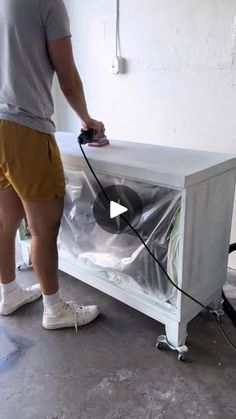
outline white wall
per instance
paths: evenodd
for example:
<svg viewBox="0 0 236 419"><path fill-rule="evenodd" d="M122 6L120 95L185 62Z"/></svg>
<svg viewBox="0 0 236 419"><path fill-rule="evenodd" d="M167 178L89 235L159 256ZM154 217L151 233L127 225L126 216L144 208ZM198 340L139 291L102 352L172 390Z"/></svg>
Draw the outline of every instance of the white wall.
<svg viewBox="0 0 236 419"><path fill-rule="evenodd" d="M83 80L90 112L96 117L104 120L110 137L186 147L232 152L236 152L236 63L234 59L236 52L236 0L120 0L121 9L120 26L121 54L126 58L128 66L128 74L116 76L108 74L107 65L113 56L114 32L115 0L65 0L70 15L75 57ZM61 107L59 128L78 131L80 124L73 111Z"/></svg>
<svg viewBox="0 0 236 419"><path fill-rule="evenodd" d="M75 58L83 80L89 109L92 116L104 120L109 138L123 139L183 147L236 153L236 0L120 0L120 34L121 54L127 61L127 74L116 76L109 74L108 69L113 53L115 21L115 0L65 0L70 16ZM56 115L58 129L79 132L80 124L75 114L66 105L60 94L57 98Z"/></svg>

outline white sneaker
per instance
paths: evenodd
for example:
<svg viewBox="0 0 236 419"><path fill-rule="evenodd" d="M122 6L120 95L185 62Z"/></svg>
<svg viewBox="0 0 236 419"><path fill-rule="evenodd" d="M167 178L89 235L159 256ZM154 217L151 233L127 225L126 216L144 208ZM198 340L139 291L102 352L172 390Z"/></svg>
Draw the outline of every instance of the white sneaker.
<svg viewBox="0 0 236 419"><path fill-rule="evenodd" d="M11 292L2 298L0 304L0 315L2 315L6 316L14 312L15 311L20 307L24 305L32 302L36 300L41 297L42 294L41 289L39 284L35 284L35 285L28 287L24 288L24 287L19 285Z"/></svg>
<svg viewBox="0 0 236 419"><path fill-rule="evenodd" d="M76 331L78 326L82 326L87 324L91 322L99 315L99 311L97 305L85 306L77 305L72 302L64 302L62 300L50 307L44 307L43 319L42 324L45 329L55 329L64 328L75 327Z"/></svg>

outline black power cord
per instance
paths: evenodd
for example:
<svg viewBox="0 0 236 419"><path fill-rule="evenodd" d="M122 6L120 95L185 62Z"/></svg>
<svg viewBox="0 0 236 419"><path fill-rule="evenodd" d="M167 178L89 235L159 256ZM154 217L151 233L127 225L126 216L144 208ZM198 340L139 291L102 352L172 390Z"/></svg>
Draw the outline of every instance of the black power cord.
<svg viewBox="0 0 236 419"><path fill-rule="evenodd" d="M122 213L121 216L122 218L143 244L149 254L153 258L165 275L170 283L179 291L194 302L207 311L212 315L214 315L214 318L216 321L219 329L233 350L236 352L236 347L226 333L215 316L217 316L217 311L209 308L182 289L176 285L169 275L164 267L161 263L152 252L146 244L144 240L136 230L125 217ZM89 168L105 197L109 204L110 200L103 186L99 180L90 163L84 151L79 136L78 138L78 142L82 153L87 164Z"/></svg>

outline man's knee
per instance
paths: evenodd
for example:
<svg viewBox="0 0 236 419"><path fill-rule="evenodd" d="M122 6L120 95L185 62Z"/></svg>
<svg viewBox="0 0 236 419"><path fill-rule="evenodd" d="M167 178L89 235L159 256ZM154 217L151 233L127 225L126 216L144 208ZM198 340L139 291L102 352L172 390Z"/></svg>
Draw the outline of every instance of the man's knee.
<svg viewBox="0 0 236 419"><path fill-rule="evenodd" d="M54 199L50 201L43 203L24 203L25 210L29 229L32 237L45 238L51 236L57 237L63 212L63 199Z"/></svg>
<svg viewBox="0 0 236 419"><path fill-rule="evenodd" d="M1 234L7 234L11 235L12 234L16 234L17 229L18 229L23 218L24 217L17 217L11 218L5 217L7 218L1 218L0 216L0 230Z"/></svg>
<svg viewBox="0 0 236 419"><path fill-rule="evenodd" d="M57 238L59 230L60 226L60 220L55 221L50 223L49 222L41 223L42 224L37 223L37 220L34 222L29 223L28 227L32 237L34 238L43 239L51 237Z"/></svg>

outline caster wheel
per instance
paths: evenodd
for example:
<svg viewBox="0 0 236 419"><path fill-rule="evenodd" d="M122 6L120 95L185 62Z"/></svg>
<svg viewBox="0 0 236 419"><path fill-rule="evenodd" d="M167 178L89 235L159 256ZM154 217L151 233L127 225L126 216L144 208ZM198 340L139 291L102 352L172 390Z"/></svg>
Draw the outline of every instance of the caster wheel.
<svg viewBox="0 0 236 419"><path fill-rule="evenodd" d="M178 361L179 361L183 362L184 360L185 359L183 354L178 354Z"/></svg>
<svg viewBox="0 0 236 419"><path fill-rule="evenodd" d="M165 343L161 342L158 342L156 345L157 349L159 349L160 350L165 348L166 347Z"/></svg>

